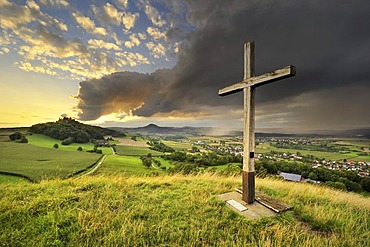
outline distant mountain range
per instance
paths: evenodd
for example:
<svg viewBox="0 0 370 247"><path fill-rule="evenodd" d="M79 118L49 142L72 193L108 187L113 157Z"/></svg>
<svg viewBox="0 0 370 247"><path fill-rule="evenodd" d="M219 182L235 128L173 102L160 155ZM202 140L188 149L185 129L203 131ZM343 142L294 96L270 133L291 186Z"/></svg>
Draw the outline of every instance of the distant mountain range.
<svg viewBox="0 0 370 247"><path fill-rule="evenodd" d="M131 134L154 135L187 135L200 136L204 135L225 136L242 136L243 131L239 130L226 130L222 128L208 127L162 127L152 123L148 125L143 127L130 128L116 127L109 128L117 131L126 132ZM256 135L258 137L296 137L300 136L319 137L335 136L350 137L355 137L370 138L370 127L365 129L355 129L343 131L334 131L328 132L324 134L297 134L275 133L263 133L257 132Z"/></svg>

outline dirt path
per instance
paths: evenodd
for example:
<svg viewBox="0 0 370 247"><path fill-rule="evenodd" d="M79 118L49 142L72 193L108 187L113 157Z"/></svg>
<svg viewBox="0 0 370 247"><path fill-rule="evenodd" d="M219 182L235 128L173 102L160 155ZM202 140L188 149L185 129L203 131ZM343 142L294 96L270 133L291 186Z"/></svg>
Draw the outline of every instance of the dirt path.
<svg viewBox="0 0 370 247"><path fill-rule="evenodd" d="M151 165L154 169L160 169L158 167L154 166L153 162Z"/></svg>
<svg viewBox="0 0 370 247"><path fill-rule="evenodd" d="M103 162L107 156L108 155L103 155L97 163L97 165L91 170L86 173L85 173L78 177L79 178L89 175L93 174L100 166Z"/></svg>

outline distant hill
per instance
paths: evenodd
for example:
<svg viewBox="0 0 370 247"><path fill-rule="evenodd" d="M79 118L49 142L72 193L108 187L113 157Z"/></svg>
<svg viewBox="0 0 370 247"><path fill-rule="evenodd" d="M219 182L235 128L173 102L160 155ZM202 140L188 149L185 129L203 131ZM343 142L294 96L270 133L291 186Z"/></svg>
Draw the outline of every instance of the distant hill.
<svg viewBox="0 0 370 247"><path fill-rule="evenodd" d="M88 125L81 123L71 118L64 117L55 122L52 122L36 124L30 127L29 132L33 133L42 134L46 135L59 140L64 140L71 137L73 138L73 142L82 143L87 143L92 139L96 139L100 140L104 139L104 136L108 135L116 137L121 136L125 136L125 134L121 132L114 130L100 127L96 126Z"/></svg>
<svg viewBox="0 0 370 247"><path fill-rule="evenodd" d="M157 133L164 133L168 134L169 133L174 133L179 131L175 129L177 128L171 127L159 127L158 125L154 124L149 124L149 125L142 127L134 128L134 130L140 132Z"/></svg>
<svg viewBox="0 0 370 247"><path fill-rule="evenodd" d="M213 128L199 127L180 127L182 128L176 127L162 127L152 123L146 126L142 127L132 128L127 128L115 127L109 128L114 130L127 132L132 134L153 135L166 136L187 135L197 136L201 135L205 135Z"/></svg>

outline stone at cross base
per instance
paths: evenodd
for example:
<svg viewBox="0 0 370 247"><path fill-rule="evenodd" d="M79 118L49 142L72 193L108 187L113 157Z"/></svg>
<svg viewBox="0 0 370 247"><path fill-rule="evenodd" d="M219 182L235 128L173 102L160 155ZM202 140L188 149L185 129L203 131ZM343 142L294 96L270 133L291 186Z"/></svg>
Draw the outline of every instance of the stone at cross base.
<svg viewBox="0 0 370 247"><path fill-rule="evenodd" d="M260 86L286 78L294 76L296 72L295 67L291 65L280 69L257 76L254 75L254 41L244 44L244 77L242 81L219 90L219 95L223 96L237 92L243 91L244 97L244 121L243 144L243 160L242 183L242 200L251 205L255 200L255 174L254 159L255 155L254 151L255 141L255 89Z"/></svg>

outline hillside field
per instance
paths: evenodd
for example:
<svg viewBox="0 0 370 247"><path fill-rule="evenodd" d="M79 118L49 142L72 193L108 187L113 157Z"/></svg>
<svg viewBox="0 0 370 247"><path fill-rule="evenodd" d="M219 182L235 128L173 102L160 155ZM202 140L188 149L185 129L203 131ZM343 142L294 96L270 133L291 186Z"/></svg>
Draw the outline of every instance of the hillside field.
<svg viewBox="0 0 370 247"><path fill-rule="evenodd" d="M72 152L56 149L39 147L34 145L9 142L0 142L0 172L3 172L23 175L34 181L39 181L44 178L49 179L58 177L63 178L79 171L83 170L92 165L101 157L101 155L82 152Z"/></svg>
<svg viewBox="0 0 370 247"><path fill-rule="evenodd" d="M97 172L98 174L109 175L115 175L119 174L122 175L134 175L132 174L140 175L149 174L155 171L153 168L147 168L143 166L139 156L127 156L115 155L117 156L110 155L105 159L104 163L101 167Z"/></svg>
<svg viewBox="0 0 370 247"><path fill-rule="evenodd" d="M40 134L35 134L31 135L27 135L27 139L28 139L30 144L42 147L49 148L53 148L54 143L59 145L58 149L68 151L77 151L77 147L82 147L83 151L91 150L94 148L94 144L90 143L74 143L67 145L63 145L61 144L62 140L57 140L47 136ZM112 151L110 147L100 147L98 148L102 150L103 154L112 154Z"/></svg>
<svg viewBox="0 0 370 247"><path fill-rule="evenodd" d="M218 194L229 192L240 185L240 177L223 177L207 174L196 176L184 176L180 175L151 177L143 176L110 176L101 174L97 176L89 176L78 179L56 180L43 181L37 185L24 182L0 184L0 238L0 245L11 246L366 246L370 241L369 228L370 222L369 218L370 206L369 199L357 194L347 193L309 184L290 183L279 180L263 179L256 179L257 189L294 206L294 210L283 213L275 218L268 218L252 221L236 214L217 198Z"/></svg>

